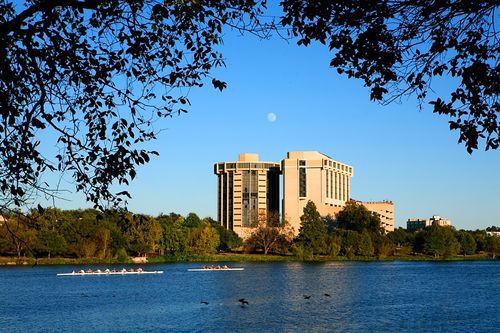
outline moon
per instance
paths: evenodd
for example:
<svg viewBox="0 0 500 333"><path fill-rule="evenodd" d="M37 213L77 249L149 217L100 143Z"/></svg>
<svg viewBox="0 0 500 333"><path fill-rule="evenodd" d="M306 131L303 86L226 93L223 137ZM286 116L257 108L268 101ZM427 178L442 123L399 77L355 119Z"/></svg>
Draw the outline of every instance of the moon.
<svg viewBox="0 0 500 333"><path fill-rule="evenodd" d="M269 122L275 122L277 118L276 114L272 112L271 112L267 114L267 118Z"/></svg>

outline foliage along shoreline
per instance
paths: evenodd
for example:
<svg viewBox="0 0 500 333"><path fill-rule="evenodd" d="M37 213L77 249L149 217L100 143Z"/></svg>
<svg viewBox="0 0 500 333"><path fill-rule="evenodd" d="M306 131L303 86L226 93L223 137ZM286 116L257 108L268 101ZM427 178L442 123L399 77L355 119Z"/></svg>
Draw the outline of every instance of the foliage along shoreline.
<svg viewBox="0 0 500 333"><path fill-rule="evenodd" d="M321 256L305 260L292 255L236 254L219 254L207 256L200 256L182 259L163 256L159 257L149 257L147 263L136 264L130 260L120 261L113 259L89 258L62 258L57 257L49 258L39 258L25 257L21 258L13 257L0 257L0 267L21 266L55 266L110 265L140 265L142 266L160 264L191 263L244 262L300 262L315 263L338 262L365 262L369 263L376 262L444 262L471 261L491 261L500 260L498 257L494 259L486 253L466 256L458 255L453 257L443 258L438 258L431 256L389 256L384 258L362 257L347 258L342 256L333 257Z"/></svg>
<svg viewBox="0 0 500 333"><path fill-rule="evenodd" d="M466 260L485 259L489 255L493 260L500 255L500 228L494 227L476 231L456 230L451 227L432 226L413 232L400 228L386 234L380 227L380 220L378 216L355 202L350 202L334 217L321 217L314 204L311 200L304 209L298 234L278 215L257 216L250 237L244 241L233 232L224 228L220 223L210 218L201 219L194 213L189 213L186 217L173 213L155 217L123 211L111 211L101 212L91 209L81 210L39 209L24 213L4 215L0 223L0 265L21 263L26 265L59 264L100 264L115 265L133 263L132 257L148 257L150 263L186 262L254 261L354 261L400 260L405 261Z"/></svg>

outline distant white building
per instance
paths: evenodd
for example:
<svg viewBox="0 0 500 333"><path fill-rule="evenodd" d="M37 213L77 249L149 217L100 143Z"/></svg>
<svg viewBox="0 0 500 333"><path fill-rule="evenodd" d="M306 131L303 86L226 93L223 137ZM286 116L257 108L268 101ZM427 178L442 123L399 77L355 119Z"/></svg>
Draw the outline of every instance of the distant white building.
<svg viewBox="0 0 500 333"><path fill-rule="evenodd" d="M426 227L433 225L442 226L450 226L452 225L450 220L442 218L441 216L437 215L433 215L430 219L426 219L410 218L407 221L407 230L412 231L423 229Z"/></svg>
<svg viewBox="0 0 500 333"><path fill-rule="evenodd" d="M430 221L432 225L443 226L451 226L451 221L443 218L438 215L433 215L430 219Z"/></svg>

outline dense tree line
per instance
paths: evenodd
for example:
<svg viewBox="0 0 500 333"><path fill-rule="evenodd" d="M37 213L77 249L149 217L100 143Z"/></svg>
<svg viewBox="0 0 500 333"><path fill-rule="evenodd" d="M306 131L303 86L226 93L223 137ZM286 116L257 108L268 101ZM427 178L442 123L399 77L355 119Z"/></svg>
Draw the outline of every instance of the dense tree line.
<svg viewBox="0 0 500 333"><path fill-rule="evenodd" d="M124 262L130 256L161 255L174 260L183 260L193 256L212 254L223 251L286 255L290 255L306 260L320 257L339 258L383 258L389 256L423 255L438 258L449 258L459 255L488 254L495 258L500 254L500 236L488 235L487 231L498 231L497 226L475 231L456 230L452 227L433 226L414 232L400 228L386 235L380 225L380 218L356 202L348 202L343 210L335 216L322 217L311 200L306 206L301 217L301 227L296 237L287 221L274 214L257 218L253 231L245 242L232 231L226 229L210 217L201 219L193 212L185 216L174 213L151 216L116 210L103 213L93 209L79 210L39 209L27 213L8 216L0 227L0 255L8 256L55 257L113 259Z"/></svg>
<svg viewBox="0 0 500 333"><path fill-rule="evenodd" d="M363 206L354 202L348 202L342 211L335 216L321 217L314 203L310 201L306 206L301 217L301 226L297 238L287 241L288 250L283 246L283 242L271 252L278 253L285 253L290 252L299 258L310 259L316 256L345 257L350 259L355 257L376 258L383 258L388 256L425 255L440 258L449 258L458 255L469 255L483 253L489 253L494 259L500 252L500 236L488 236L485 230L468 231L464 230L457 231L452 227L446 227L432 226L416 232L411 232L401 228L386 234L380 226L380 217L375 213L371 212ZM258 246L252 237L247 242L253 244L249 248L267 253L262 246ZM260 226L259 234L264 234L263 229L274 229L275 235L281 235L276 226L270 225L266 227ZM497 227L489 227L486 231L496 231ZM271 234L271 230L267 230L266 235ZM282 236L282 240L288 238Z"/></svg>
<svg viewBox="0 0 500 333"><path fill-rule="evenodd" d="M192 213L185 217L172 213L155 217L122 211L111 211L104 213L92 209L80 210L71 210L48 209L41 211L35 210L25 214L6 215L6 220L0 227L0 255L46 257L56 256L78 258L113 258L124 261L128 256L163 255L181 259L189 255L206 255L242 245L242 241L236 234L222 227L211 218L200 219L196 214Z"/></svg>

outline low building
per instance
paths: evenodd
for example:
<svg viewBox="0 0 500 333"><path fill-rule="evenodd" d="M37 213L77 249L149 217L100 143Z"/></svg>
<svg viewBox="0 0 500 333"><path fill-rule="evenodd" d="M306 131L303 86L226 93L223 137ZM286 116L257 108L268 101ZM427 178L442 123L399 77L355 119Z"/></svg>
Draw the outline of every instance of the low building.
<svg viewBox="0 0 500 333"><path fill-rule="evenodd" d="M446 226L450 226L452 225L450 220L442 218L441 216L437 215L433 215L432 217L428 219L424 219L410 218L407 220L407 230L410 231L414 231L419 230L432 225L442 226L442 227Z"/></svg>
<svg viewBox="0 0 500 333"><path fill-rule="evenodd" d="M387 201L367 202L361 202L362 205L366 207L370 211L376 213L379 217L381 221L381 226L384 230L386 234L387 233L394 231L394 205L392 201L385 200Z"/></svg>
<svg viewBox="0 0 500 333"><path fill-rule="evenodd" d="M419 230L431 225L430 222L431 221L427 219L409 218L407 221L407 230L410 231L414 231Z"/></svg>
<svg viewBox="0 0 500 333"><path fill-rule="evenodd" d="M443 226L451 226L451 221L443 218L438 215L433 215L430 219L432 225Z"/></svg>

